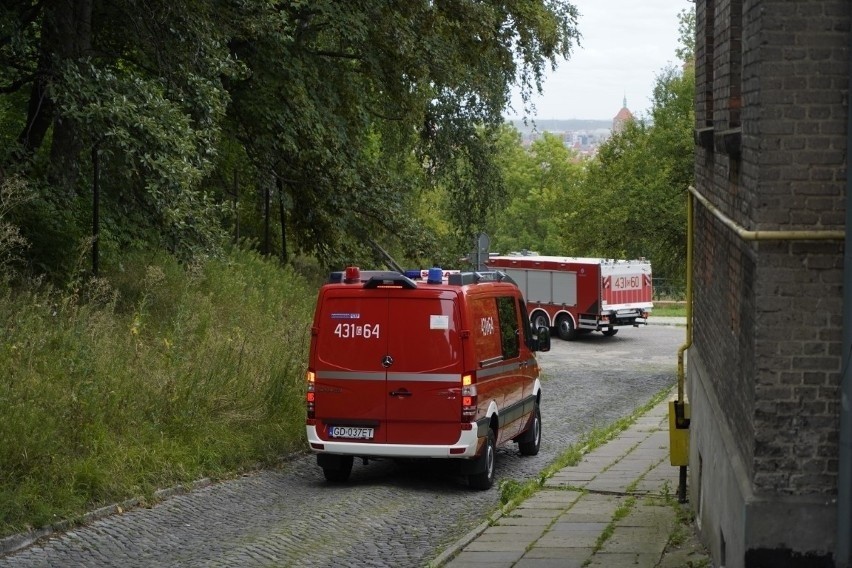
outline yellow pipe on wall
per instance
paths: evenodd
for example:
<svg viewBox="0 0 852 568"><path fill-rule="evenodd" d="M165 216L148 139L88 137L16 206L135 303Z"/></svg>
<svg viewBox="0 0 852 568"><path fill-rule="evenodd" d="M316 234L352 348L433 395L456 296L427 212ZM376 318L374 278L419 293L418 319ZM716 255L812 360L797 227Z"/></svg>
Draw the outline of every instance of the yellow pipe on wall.
<svg viewBox="0 0 852 568"><path fill-rule="evenodd" d="M845 240L845 230L794 230L790 231L778 230L756 231L747 230L728 217L711 203L691 185L687 190L718 219L737 234L741 239L749 241L772 240Z"/></svg>
<svg viewBox="0 0 852 568"><path fill-rule="evenodd" d="M694 240L693 233L693 225L694 221L693 206L693 188L689 187L687 206L687 252L686 261L687 265L686 286L686 342L678 349L677 386L678 391L677 398L678 403L684 402L684 387L685 381L684 358L686 350L692 345L692 270L693 244Z"/></svg>
<svg viewBox="0 0 852 568"><path fill-rule="evenodd" d="M684 384L685 380L684 361L685 352L692 344L692 263L694 238L693 233L694 216L693 209L695 199L720 221L738 235L742 240L751 241L792 240L846 240L845 230L774 230L754 231L745 229L723 213L705 197L699 193L696 188L688 186L687 237L687 260L686 297L686 341L678 352L678 402L684 402Z"/></svg>

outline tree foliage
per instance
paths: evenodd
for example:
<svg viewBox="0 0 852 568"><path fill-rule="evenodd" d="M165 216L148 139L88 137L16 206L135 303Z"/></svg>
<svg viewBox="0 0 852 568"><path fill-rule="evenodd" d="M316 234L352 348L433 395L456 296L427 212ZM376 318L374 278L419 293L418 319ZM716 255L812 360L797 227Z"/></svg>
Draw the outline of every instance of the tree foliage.
<svg viewBox="0 0 852 568"><path fill-rule="evenodd" d="M0 9L0 138L0 176L21 175L37 190L38 200L17 220L32 243L31 261L49 271L62 268L61 258L87 233L94 208L103 210L102 243L115 253L140 244L163 246L185 255L215 252L226 234L259 241L268 251L312 253L329 263L374 255L363 243L372 240L405 255L435 253L436 242L411 213L423 192L438 186L446 188L458 211L476 212L450 218L457 241L482 229L470 220L484 218L505 189L494 163L495 136L513 84L519 84L526 99L539 88L546 68L569 56L577 38L576 10L569 2L548 0L462 2L455 0L356 1L305 0L110 0L9 0ZM94 163L98 162L100 198L92 199Z"/></svg>
<svg viewBox="0 0 852 568"><path fill-rule="evenodd" d="M575 152L565 146L561 137L546 133L532 144L528 152L520 146L516 131L511 137L515 146L504 146L502 173L509 188L509 197L505 206L493 215L491 226L494 232L492 248L499 252L519 251L525 249L553 255L571 254L570 229L572 203L576 202L579 185L582 180L584 165Z"/></svg>
<svg viewBox="0 0 852 568"><path fill-rule="evenodd" d="M694 30L694 11L683 11L680 17L683 43L677 54L685 58L681 66L671 65L660 72L655 81L650 116L645 119L632 121L602 144L594 158L581 161L562 145L560 138L546 135L532 144L528 151L522 148L517 134L505 136L499 159L510 194L500 211L491 218L489 229L495 249L500 252L527 249L554 255L634 259L644 256L652 261L655 275L677 285L685 279L686 189L693 181L694 74L690 30Z"/></svg>

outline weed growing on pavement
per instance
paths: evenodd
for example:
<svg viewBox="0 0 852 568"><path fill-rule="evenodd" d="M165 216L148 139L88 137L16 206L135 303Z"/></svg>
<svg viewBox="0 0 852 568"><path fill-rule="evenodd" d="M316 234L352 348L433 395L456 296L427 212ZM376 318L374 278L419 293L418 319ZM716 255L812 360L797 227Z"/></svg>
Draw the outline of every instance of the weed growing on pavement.
<svg viewBox="0 0 852 568"><path fill-rule="evenodd" d="M667 551L686 546L694 549L696 558L688 560L684 568L706 568L710 566L710 557L696 536L694 524L694 513L690 506L680 503L672 491L670 482L666 481L661 489L659 500L663 506L673 507L676 515L676 523L669 535L666 547ZM694 539L691 544L690 539Z"/></svg>
<svg viewBox="0 0 852 568"><path fill-rule="evenodd" d="M254 254L238 250L221 259L184 267L167 256L126 255L119 265L104 267L105 279L76 278L63 288L39 284L0 293L0 318L4 330L0 354L0 536L53 523L129 497L151 497L157 489L205 477L218 477L263 463L271 463L301 444L304 434L304 366L314 296L300 277Z"/></svg>
<svg viewBox="0 0 852 568"><path fill-rule="evenodd" d="M565 467L577 465L582 460L584 455L603 445L614 438L633 424L636 420L662 401L669 395L671 389L667 387L655 395L644 405L638 408L631 414L603 428L597 428L583 435L576 443L571 445L540 473L538 477L522 484L513 480L504 481L501 485L501 502L504 506L509 504L509 510L516 504L532 495L537 491L557 472Z"/></svg>
<svg viewBox="0 0 852 568"><path fill-rule="evenodd" d="M635 497L628 497L619 506L614 513L612 519L599 536L593 548L593 554L598 552L602 548L604 544L612 535L618 522L626 517L632 509L636 501Z"/></svg>

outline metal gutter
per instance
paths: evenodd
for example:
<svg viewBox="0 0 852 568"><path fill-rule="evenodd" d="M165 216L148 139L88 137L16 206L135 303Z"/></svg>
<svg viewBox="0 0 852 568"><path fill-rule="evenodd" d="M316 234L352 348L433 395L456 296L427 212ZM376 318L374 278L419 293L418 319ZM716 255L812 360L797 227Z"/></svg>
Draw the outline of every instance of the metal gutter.
<svg viewBox="0 0 852 568"><path fill-rule="evenodd" d="M693 246L694 239L693 235L694 211L692 187L690 187L690 193L688 194L687 213L687 253L686 262L687 266L686 283L686 342L678 349L677 372L677 402L684 402L684 387L685 381L684 358L685 352L692 344L692 268Z"/></svg>
<svg viewBox="0 0 852 568"><path fill-rule="evenodd" d="M686 283L686 336L685 343L678 349L677 370L677 398L674 406L675 420L676 427L683 428L689 428L689 421L686 417L686 408L684 392L685 382L684 357L686 351L692 346L692 306L693 300L692 267L694 237L693 235L694 215L693 211L694 207L693 192L687 194L687 253L686 262L687 266ZM686 503L687 483L687 465L679 465L679 476L678 499L680 503Z"/></svg>

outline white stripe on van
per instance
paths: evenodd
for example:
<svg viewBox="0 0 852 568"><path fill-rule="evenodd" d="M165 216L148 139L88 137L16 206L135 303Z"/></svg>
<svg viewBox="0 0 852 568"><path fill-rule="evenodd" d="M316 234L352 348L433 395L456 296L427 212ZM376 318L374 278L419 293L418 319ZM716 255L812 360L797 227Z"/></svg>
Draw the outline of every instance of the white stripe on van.
<svg viewBox="0 0 852 568"><path fill-rule="evenodd" d="M383 372L337 372L328 371L317 373L317 380L327 379L346 380L356 380L379 381L389 380L408 381L441 382L461 383L461 375L457 373L449 374L427 373L387 373L387 375Z"/></svg>

